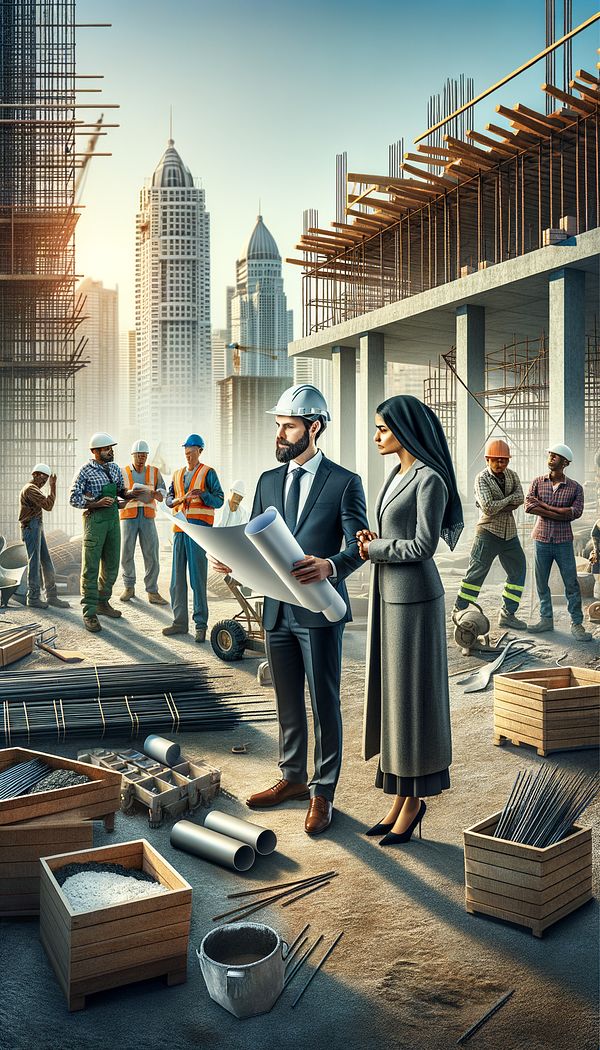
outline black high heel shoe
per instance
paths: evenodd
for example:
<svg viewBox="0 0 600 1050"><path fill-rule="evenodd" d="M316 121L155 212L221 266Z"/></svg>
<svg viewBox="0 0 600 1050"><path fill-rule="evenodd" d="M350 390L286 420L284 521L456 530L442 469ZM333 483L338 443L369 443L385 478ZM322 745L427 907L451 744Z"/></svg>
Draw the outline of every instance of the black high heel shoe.
<svg viewBox="0 0 600 1050"><path fill-rule="evenodd" d="M390 832L380 841L379 845L384 846L402 844L408 842L411 838L414 830L417 825L419 826L419 836L421 839L421 823L427 808L426 804L423 800L420 805L419 810L409 827L402 834L395 834Z"/></svg>
<svg viewBox="0 0 600 1050"><path fill-rule="evenodd" d="M390 823L386 823L380 822L375 825L368 830L363 833L367 836L372 836L385 835L389 831L390 831L394 824L394 822Z"/></svg>

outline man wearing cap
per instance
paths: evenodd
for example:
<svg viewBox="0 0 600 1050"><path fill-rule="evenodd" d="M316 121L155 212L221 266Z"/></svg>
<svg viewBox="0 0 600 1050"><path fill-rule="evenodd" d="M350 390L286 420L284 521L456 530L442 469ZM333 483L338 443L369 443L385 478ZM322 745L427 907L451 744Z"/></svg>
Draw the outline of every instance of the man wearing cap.
<svg viewBox="0 0 600 1050"><path fill-rule="evenodd" d="M526 574L526 558L518 536L513 512L524 503L523 490L517 473L509 468L510 447L503 439L493 438L487 441L485 450L486 468L475 477L474 490L479 516L466 574L461 584L454 608L454 612L466 609L470 603L477 603L482 586L497 557L507 575L502 596L502 604L498 618L498 626L525 630L528 624L516 616L522 597Z"/></svg>
<svg viewBox="0 0 600 1050"><path fill-rule="evenodd" d="M265 596L263 611L267 653L275 691L279 726L279 765L282 778L265 790L254 793L246 801L251 809L263 809L311 798L303 827L310 836L324 832L332 822L334 796L342 763L342 726L340 696L343 630L351 615L345 579L362 564L355 533L368 527L364 490L359 476L326 458L316 443L331 418L322 392L308 383L286 389L270 414L275 415L276 430L275 453L280 466L263 473L258 482L251 517L255 517L271 506L276 507L303 550L312 552L294 565L292 575L304 585L328 578L347 604L347 613L341 621L332 624L321 614ZM308 783L308 736L304 683L308 682L313 716L315 744L313 775ZM215 564L218 571L227 572L227 565Z"/></svg>
<svg viewBox="0 0 600 1050"><path fill-rule="evenodd" d="M571 633L576 639L584 641L592 640L592 636L583 625L583 613L574 552L571 522L582 516L584 505L584 495L582 485L566 477L564 471L574 457L571 449L564 444L556 443L547 448L549 473L533 479L525 501L525 512L538 517L533 530L536 586L540 604L540 620L528 628L533 634L554 630L552 602L549 584L549 579L552 563L556 562L563 581L571 623Z"/></svg>
<svg viewBox="0 0 600 1050"><path fill-rule="evenodd" d="M43 510L52 511L56 496L56 476L46 463L38 463L33 468L31 481L26 484L21 491L19 520L22 538L28 553L27 578L27 605L37 608L46 608L50 606L68 609L70 604L58 598L54 567L44 534L43 519ZM47 600L41 599L41 580L42 576ZM42 490L49 478L49 491L45 496Z"/></svg>
<svg viewBox="0 0 600 1050"><path fill-rule="evenodd" d="M155 520L157 502L162 502L166 494L166 487L158 467L147 464L150 449L146 441L137 440L131 449L132 463L123 469L128 489L135 495L120 511L122 538L122 553L121 560L124 588L119 600L126 602L135 597L135 549L138 538L143 557L145 570L144 583L149 602L158 605L168 604L158 591L159 561L159 538Z"/></svg>
<svg viewBox="0 0 600 1050"><path fill-rule="evenodd" d="M83 510L83 540L81 585L84 626L91 632L101 631L98 614L118 619L123 614L111 606L109 602L119 569L121 534L118 509L133 497L126 489L121 469L114 462L113 448L117 442L107 433L101 432L93 435L90 441L91 458L75 476L70 493L70 505Z"/></svg>
<svg viewBox="0 0 600 1050"><path fill-rule="evenodd" d="M235 526L247 523L249 519L246 509L240 506L246 493L245 484L242 480L237 480L232 483L218 523L219 527Z"/></svg>
<svg viewBox="0 0 600 1050"><path fill-rule="evenodd" d="M195 641L202 644L205 640L208 622L207 585L207 561L205 551L176 525L174 525L172 568L170 593L174 619L172 625L163 629L163 634L168 636L188 633L188 609L187 576L188 571L193 597L193 617L195 625ZM215 510L224 504L224 495L215 470L202 462L200 457L204 447L204 440L199 434L191 434L183 445L187 466L174 472L166 500L167 506L184 514L188 521L196 527L211 527L214 523Z"/></svg>

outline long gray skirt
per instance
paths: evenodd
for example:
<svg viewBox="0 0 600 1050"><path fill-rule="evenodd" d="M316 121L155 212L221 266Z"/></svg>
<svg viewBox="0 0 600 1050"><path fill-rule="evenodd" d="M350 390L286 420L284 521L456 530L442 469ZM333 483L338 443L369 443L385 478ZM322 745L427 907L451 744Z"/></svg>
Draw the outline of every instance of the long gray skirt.
<svg viewBox="0 0 600 1050"><path fill-rule="evenodd" d="M422 603L398 604L380 601L381 661L381 734L380 766L384 791L386 774L398 779L399 785L414 790L393 792L415 795L437 794L449 786L448 770L452 757L444 596Z"/></svg>

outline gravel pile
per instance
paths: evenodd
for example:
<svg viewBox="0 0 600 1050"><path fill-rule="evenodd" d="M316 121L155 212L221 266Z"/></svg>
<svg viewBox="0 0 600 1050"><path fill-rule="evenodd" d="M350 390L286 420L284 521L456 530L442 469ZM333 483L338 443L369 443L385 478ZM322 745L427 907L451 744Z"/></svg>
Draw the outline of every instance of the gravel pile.
<svg viewBox="0 0 600 1050"><path fill-rule="evenodd" d="M69 769L53 769L30 789L28 793L35 793L44 792L90 782L90 778L84 775Z"/></svg>
<svg viewBox="0 0 600 1050"><path fill-rule="evenodd" d="M170 890L142 871L115 864L92 863L86 864L72 864L58 870L54 874L74 911L84 912L107 906L113 906L134 900L166 893Z"/></svg>

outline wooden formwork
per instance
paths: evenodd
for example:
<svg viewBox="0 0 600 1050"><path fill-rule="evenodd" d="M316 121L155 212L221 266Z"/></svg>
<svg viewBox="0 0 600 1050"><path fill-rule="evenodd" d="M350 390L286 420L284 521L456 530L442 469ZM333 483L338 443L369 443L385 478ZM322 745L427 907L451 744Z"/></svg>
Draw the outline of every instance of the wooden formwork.
<svg viewBox="0 0 600 1050"><path fill-rule="evenodd" d="M0 825L10 825L68 813L71 819L103 819L106 831L114 829L114 815L120 806L121 778L118 773L64 757L22 748L7 748L0 751L0 772L18 763L38 759L53 769L67 769L87 776L89 782L38 793L28 794L0 800Z"/></svg>

